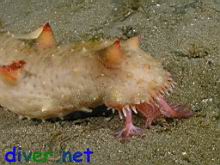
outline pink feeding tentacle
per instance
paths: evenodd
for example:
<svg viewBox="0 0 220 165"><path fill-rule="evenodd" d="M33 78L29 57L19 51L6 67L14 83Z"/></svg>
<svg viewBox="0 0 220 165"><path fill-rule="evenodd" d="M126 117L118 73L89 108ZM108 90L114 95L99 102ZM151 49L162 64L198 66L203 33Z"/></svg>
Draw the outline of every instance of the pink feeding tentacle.
<svg viewBox="0 0 220 165"><path fill-rule="evenodd" d="M154 105L146 103L141 103L143 104L136 105L136 106L138 110L138 112L139 112L144 116L145 120L145 127L147 128L151 128L153 123L158 119L162 117L163 116L160 111L158 107Z"/></svg>
<svg viewBox="0 0 220 165"><path fill-rule="evenodd" d="M125 119L126 119L125 123L125 127L120 131L116 133L116 137L122 140L125 140L133 136L141 135L143 132L143 130L142 129L135 126L134 127L132 116L132 112L129 108L128 110L127 108L126 113Z"/></svg>
<svg viewBox="0 0 220 165"><path fill-rule="evenodd" d="M159 99L158 97L158 102L161 108L160 107L160 112L165 116L169 118L188 118L192 116L193 114L193 112L189 110L186 110L186 107L182 106L171 106L166 102L164 98L160 97Z"/></svg>

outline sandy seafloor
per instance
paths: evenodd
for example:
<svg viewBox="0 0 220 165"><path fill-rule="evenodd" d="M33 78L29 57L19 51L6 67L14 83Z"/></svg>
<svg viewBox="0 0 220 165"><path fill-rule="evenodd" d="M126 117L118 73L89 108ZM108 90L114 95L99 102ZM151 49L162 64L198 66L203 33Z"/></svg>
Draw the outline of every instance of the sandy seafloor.
<svg viewBox="0 0 220 165"><path fill-rule="evenodd" d="M58 152L62 150L83 151L89 147L93 152L91 164L100 165L177 165L220 165L220 0L147 0L143 1L91 0L61 0L57 1L47 0L0 0L0 21L1 31L10 31L14 33L20 33L29 32L45 22L49 21L53 27L57 40L62 44L83 40L88 40L101 37L108 38L121 37L125 38L140 34L143 39L141 44L144 50L151 53L154 57L161 60L165 68L171 72L178 85L173 94L169 97L170 101L191 105L192 109L196 115L188 120L176 120L160 121L151 129L145 129L143 138L133 138L130 142L121 143L113 136L113 132L123 127L123 121L119 120L117 115L112 119L105 111L92 115L87 114L88 117L82 119L83 114L76 114L68 120L53 122L49 121L43 122L30 120L19 120L17 115L3 109L0 112L0 164L5 164L2 153L20 144L25 151L37 148L36 150ZM143 119L137 115L134 122L139 126L143 126ZM52 159L46 164L57 164ZM34 164L32 161L26 164Z"/></svg>

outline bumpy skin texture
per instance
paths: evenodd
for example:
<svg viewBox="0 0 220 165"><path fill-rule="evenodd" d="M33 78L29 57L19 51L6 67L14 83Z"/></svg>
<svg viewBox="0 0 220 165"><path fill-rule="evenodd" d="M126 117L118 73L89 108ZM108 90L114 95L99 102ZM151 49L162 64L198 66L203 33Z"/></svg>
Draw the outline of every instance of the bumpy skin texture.
<svg viewBox="0 0 220 165"><path fill-rule="evenodd" d="M146 126L149 127L153 121L162 116L174 118L191 116L191 112L180 109L170 108L162 96L172 88L174 84L169 73L165 71L159 62L139 48L137 36L126 41L106 41L79 43L61 46L51 49L39 49L32 47L24 41L18 40L8 35L2 35L0 39L0 105L19 115L31 118L45 119L64 116L74 111L79 110L85 107L92 108L104 104L111 109L118 110L119 114L123 114L126 119L126 125L124 129L118 133L118 137L125 138L140 134L141 130L133 125L132 120L132 111L136 113L141 112L146 120Z"/></svg>

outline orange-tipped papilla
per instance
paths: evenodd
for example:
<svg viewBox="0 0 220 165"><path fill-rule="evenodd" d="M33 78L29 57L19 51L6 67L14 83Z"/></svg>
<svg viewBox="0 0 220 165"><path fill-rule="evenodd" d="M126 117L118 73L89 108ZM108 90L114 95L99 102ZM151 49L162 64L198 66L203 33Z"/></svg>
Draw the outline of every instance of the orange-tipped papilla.
<svg viewBox="0 0 220 165"><path fill-rule="evenodd" d="M0 78L2 78L7 84L14 85L18 82L17 81L21 75L21 72L24 67L24 66L26 63L25 61L21 60L20 61L16 61L8 65L0 66Z"/></svg>
<svg viewBox="0 0 220 165"><path fill-rule="evenodd" d="M36 44L37 48L41 50L41 49L52 48L56 46L56 41L54 36L53 31L49 23L46 23L43 27L42 31L38 38L37 37Z"/></svg>
<svg viewBox="0 0 220 165"><path fill-rule="evenodd" d="M124 57L123 50L122 51L120 40L116 40L112 45L106 48L100 52L100 56L102 61L107 68L118 68L120 65Z"/></svg>
<svg viewBox="0 0 220 165"><path fill-rule="evenodd" d="M126 43L128 46L129 47L134 49L139 48L140 44L140 36L134 36L136 37L129 38L126 42Z"/></svg>

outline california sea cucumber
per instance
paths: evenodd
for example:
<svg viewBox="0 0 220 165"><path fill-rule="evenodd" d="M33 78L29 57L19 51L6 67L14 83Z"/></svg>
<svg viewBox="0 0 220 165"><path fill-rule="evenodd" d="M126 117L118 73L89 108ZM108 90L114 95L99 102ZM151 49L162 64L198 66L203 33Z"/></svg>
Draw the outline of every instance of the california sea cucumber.
<svg viewBox="0 0 220 165"><path fill-rule="evenodd" d="M192 112L180 106L170 106L165 100L165 95L171 91L175 84L169 72L165 71L160 63L151 56L143 51L139 46L139 37L134 37L124 41L117 40L113 41L108 40L104 41L83 42L66 45L57 46L52 30L48 23L28 35L19 36L13 36L9 34L0 35L0 105L21 116L30 118L43 119L58 117L62 117L72 112L85 108L94 108L100 105L104 104L110 109L117 110L120 116L125 116L125 128L117 134L118 138L125 138L142 133L141 129L135 126L132 121L132 112L142 114L145 119L146 127L150 127L152 123L159 117L178 118L184 118L192 116ZM34 44L26 41L34 40Z"/></svg>

